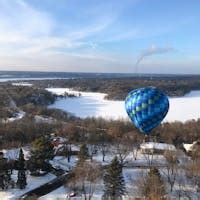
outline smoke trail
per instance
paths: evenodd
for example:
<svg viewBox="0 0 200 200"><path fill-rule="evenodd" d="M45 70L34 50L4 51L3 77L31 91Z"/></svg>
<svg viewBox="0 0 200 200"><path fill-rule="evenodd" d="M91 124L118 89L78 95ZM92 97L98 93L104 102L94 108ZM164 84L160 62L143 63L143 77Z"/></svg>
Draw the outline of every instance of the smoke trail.
<svg viewBox="0 0 200 200"><path fill-rule="evenodd" d="M174 51L174 48L172 47L158 47L154 45L150 46L152 47L143 50L140 55L135 65L135 70L137 74L138 72L138 65L147 57L159 54L169 53L168 52Z"/></svg>

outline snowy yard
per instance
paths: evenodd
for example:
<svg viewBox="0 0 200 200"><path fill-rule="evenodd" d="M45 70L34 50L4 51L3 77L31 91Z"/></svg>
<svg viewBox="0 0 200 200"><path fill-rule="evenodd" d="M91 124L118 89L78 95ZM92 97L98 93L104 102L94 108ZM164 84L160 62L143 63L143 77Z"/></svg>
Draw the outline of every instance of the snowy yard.
<svg viewBox="0 0 200 200"><path fill-rule="evenodd" d="M51 192L50 193L39 198L39 200L66 200L66 197L68 193L68 190L63 186Z"/></svg>
<svg viewBox="0 0 200 200"><path fill-rule="evenodd" d="M160 167L160 172L165 179L163 173L165 169L162 167L166 164L166 160L164 156L160 154L154 154L152 158L151 155L144 154L140 151L138 151L137 158L135 161L132 151L128 154L125 160L125 166L127 166L123 168L123 174L126 186L127 193L123 200L128 200L130 196L138 197L137 183L138 179L143 175L147 173L148 169L149 159L151 159L152 163ZM11 199L13 200L25 193L53 179L55 176L51 174L41 177L33 177L28 174L27 179L28 184L26 189L22 190L16 189L10 189L6 191L0 191L0 199L5 200ZM184 178L182 178L186 176L179 176L179 181L175 184L173 193L172 194L175 198L178 195L181 187L184 189L183 191L193 197L194 200L198 199L198 195L195 190L191 182ZM55 156L53 160L50 161L51 164L59 169L68 170L72 169L76 164L78 159L77 156L72 156L69 163L67 157L63 156ZM64 200L69 193L73 191L68 188L63 186L39 198L41 200ZM114 152L110 146L111 151L106 154L105 158L105 162L102 161L102 155L99 151L95 156L94 154L93 160L97 161L103 165L109 164L116 154ZM103 193L103 189L104 187L102 179L97 185L96 190L92 199L100 200ZM6 157L11 159L16 158L18 151L17 149L12 149L10 150L3 150ZM164 148L168 148L167 144L160 145L162 143L156 144L151 144L146 143L147 147L152 147ZM15 170L12 176L13 180L17 180L17 174ZM78 196L70 199L77 200L81 200L81 195ZM73 145L73 149L79 149L79 146ZM28 155L29 153L28 148L24 152ZM181 181L182 185L177 184ZM146 146L144 145L143 143L142 147Z"/></svg>
<svg viewBox="0 0 200 200"><path fill-rule="evenodd" d="M18 189L9 189L5 191L0 191L0 200L15 200L25 193L33 189L50 181L56 177L56 176L52 174L48 174L44 176L38 177L34 177L27 174L27 184L26 188L22 190ZM15 181L17 180L17 171L13 171L12 179Z"/></svg>
<svg viewBox="0 0 200 200"><path fill-rule="evenodd" d="M131 197L139 197L138 189L138 185L137 183L140 178L147 173L148 169L146 167L149 163L149 159L151 159L152 163L159 167L160 171L164 180L166 178L163 173L165 169L166 160L164 156L160 154L154 154L152 158L151 155L144 154L139 150L136 161L134 158L132 152L130 152L125 161L125 166L123 169L123 174L126 185L127 195L122 199L127 200ZM174 192L173 190L172 196L176 199L180 192L180 188L184 189L181 195L189 194L194 200L199 198L198 193L196 193L195 189L192 185L191 181L190 181L181 174L182 173L179 169L178 175L177 182L174 187ZM63 186L40 198L40 200L59 199L59 200L66 199L67 194L73 191L68 188ZM56 156L54 159L55 164L59 165L61 169L62 167L64 170L67 165L73 167L77 160L76 156L72 157L72 160L69 164L66 157ZM102 156L100 152L93 156L93 160L97 161L103 165L109 164L116 154L108 152L105 158L105 162L102 161ZM100 181L97 186L94 195L92 199L96 200L100 200L103 193L103 187L104 189L103 181ZM154 143L149 146L157 147L162 149L170 147L166 144L162 144L164 145ZM69 199L78 200L84 199L80 195ZM180 160L187 157L186 156L180 154ZM147 148L149 145L148 143L146 144ZM170 146L171 147L174 151L174 147ZM179 163L182 165L182 162ZM145 146L144 144L141 146Z"/></svg>
<svg viewBox="0 0 200 200"><path fill-rule="evenodd" d="M134 194L133 193L136 191L137 188L135 186L135 191L132 189L134 189L133 184L134 186L134 183L141 174L142 173L145 171L141 169L126 169L126 167L123 171L123 175L125 180L128 192L126 197L124 199L128 200L129 196ZM63 186L55 190L50 193L39 198L39 200L64 200L68 199L67 196L70 192L71 192L69 188ZM98 184L95 192L92 199L97 200L101 200L101 198L103 194L103 183L101 180ZM69 199L73 200L83 200L83 197L79 196L77 196Z"/></svg>

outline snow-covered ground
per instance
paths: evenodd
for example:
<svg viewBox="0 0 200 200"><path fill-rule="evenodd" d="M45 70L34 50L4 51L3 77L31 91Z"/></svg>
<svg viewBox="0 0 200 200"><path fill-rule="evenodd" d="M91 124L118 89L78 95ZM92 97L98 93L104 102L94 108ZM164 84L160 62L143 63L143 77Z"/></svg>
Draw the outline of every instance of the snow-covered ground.
<svg viewBox="0 0 200 200"><path fill-rule="evenodd" d="M8 123L18 120L22 119L25 115L26 113L24 111L20 110L19 112L15 113L15 116L13 117L7 118L2 120L2 123Z"/></svg>
<svg viewBox="0 0 200 200"><path fill-rule="evenodd" d="M33 84L26 82L18 82L16 83L12 83L13 86L26 86L31 87Z"/></svg>
<svg viewBox="0 0 200 200"><path fill-rule="evenodd" d="M139 177L144 170L142 169L130 169L124 168L123 170L123 174L125 181L126 185L126 189L129 191L127 195L124 199L124 200L128 200L131 195L137 196L137 194L135 193L137 189L137 187L133 187L135 182ZM78 196L71 198L67 198L67 195L71 192L70 189L63 186L39 198L39 200L56 200L54 199L63 200L69 199L74 200L83 200L84 198L80 196ZM103 191L103 181L100 181L97 185L96 191L95 192L92 198L94 200L100 200L102 199Z"/></svg>
<svg viewBox="0 0 200 200"><path fill-rule="evenodd" d="M56 156L51 160L48 162L56 169L61 169L67 171L71 170L76 163L77 163L78 159L76 156L71 156L70 161L69 163L68 160L66 157L62 156Z"/></svg>
<svg viewBox="0 0 200 200"><path fill-rule="evenodd" d="M68 88L47 88L47 90L51 92L59 95L64 94L64 92L72 93L76 94L81 93L80 97L61 99L57 100L54 104L49 106L51 108L56 108L64 110L72 113L82 118L89 117L101 117L109 119L127 119L128 117L125 108L124 101L120 101L106 100L103 98L107 95L103 93L85 92L74 91ZM169 98L170 104L170 108L168 113L164 121L172 122L173 121L179 121L184 122L188 120L200 118L200 91L192 91L186 95L182 97Z"/></svg>
<svg viewBox="0 0 200 200"><path fill-rule="evenodd" d="M60 187L57 189L51 192L46 195L43 196L38 199L40 200L66 200L66 197L68 193L68 190L63 186L61 187Z"/></svg>
<svg viewBox="0 0 200 200"><path fill-rule="evenodd" d="M149 161L157 166L161 166L160 167L161 172L164 168L162 167L166 164L166 160L164 156L160 154L154 154L153 156L146 154L144 154L140 151L138 151L136 161L134 158L133 152L130 152L127 156L125 160L125 166L127 166L123 168L123 174L126 185L127 195L123 200L128 200L130 196L138 197L137 190L137 182L140 176L146 173L148 169L145 167L149 165ZM30 190L51 180L56 176L50 174L42 177L33 177L28 174L28 185L25 190L11 189L7 191L0 191L0 200L6 200L11 199L13 200ZM69 163L65 156L55 156L53 160L49 162L52 164L52 165L64 170L68 170L75 166L78 159L77 156L72 156ZM52 200L57 199L62 200L66 199L67 194L73 191L63 186L39 198L41 200ZM115 146L109 148L109 152L106 153L105 162L102 161L102 155L100 151L95 155L93 156L93 160L97 161L103 165L109 164L113 158L117 155L115 151L114 152ZM103 181L101 181L97 184L97 188L92 199L100 200L103 193ZM3 150L5 157L12 158L16 158L18 151L17 149L12 149L10 150ZM195 192L195 188L192 188L190 183L186 181L185 186L189 192L194 195L194 199L199 195ZM150 145L151 148L156 146L161 149L168 148L168 144L146 143L147 147ZM14 171L13 179L16 180L17 176L16 171ZM79 196L70 199L79 200L83 199ZM25 154L28 154L29 150L23 147ZM73 149L79 149L79 146L73 145ZM177 196L175 189L173 195ZM178 184L177 189L178 191Z"/></svg>
<svg viewBox="0 0 200 200"><path fill-rule="evenodd" d="M26 113L22 111L18 111L20 112L16 113L16 116L11 118L9 118L8 117L7 122L13 122L13 121L22 119L25 115Z"/></svg>
<svg viewBox="0 0 200 200"><path fill-rule="evenodd" d="M15 148L13 149L6 149L0 150L2 152L3 152L5 158L7 158L9 160L17 160L19 157L19 153L20 149L19 148ZM27 161L30 157L30 148L28 147L24 147L22 148L23 150L24 156Z"/></svg>
<svg viewBox="0 0 200 200"><path fill-rule="evenodd" d="M48 174L44 176L36 177L30 176L28 173L27 178L27 184L26 188L22 190L18 189L9 189L5 191L0 191L0 200L15 200L19 198L20 196L33 189L39 187L39 186L44 184L50 181L56 177L56 176L52 174ZM13 171L12 179L16 181L17 179L17 171Z"/></svg>
<svg viewBox="0 0 200 200"><path fill-rule="evenodd" d="M127 167L123 167L123 176L125 181L127 194L128 195L124 196L123 200L127 200L138 197L139 196L138 189L138 181L141 177L147 173L148 169L146 168L132 167L135 165L147 166L150 158L148 155L143 154L140 152L138 152L137 160L133 160L133 156L131 153L127 156L126 161L128 162ZM72 190L71 190L67 187L63 186L39 198L41 200L52 200L57 199L62 200L66 199L68 193L69 195ZM103 191L104 187L103 182L102 180L98 182L98 183L92 199L97 200L101 200L102 194L103 196ZM109 164L115 155L111 153L106 154L106 162L102 162L102 155L99 153L93 157L93 159L104 164ZM183 188L191 194L189 195L193 195L194 199L198 199L198 195L195 191L195 188L192 188L190 183L186 179L186 183L183 183ZM160 165L158 164L165 164L166 161L163 155L161 155L155 154L152 158L152 163L156 163L159 167ZM58 158L54 160L58 160L57 164L61 163L67 163L67 161L65 157L56 157ZM176 200L177 194L178 189L179 191L179 187L176 183L175 188L175 189L172 195ZM82 200L83 198L84 197L81 198L80 194L75 197L69 199L78 200ZM162 172L165 168L160 167L160 172ZM74 164L72 160L72 165ZM60 165L62 168L62 164ZM164 176L163 174L163 178L165 178Z"/></svg>

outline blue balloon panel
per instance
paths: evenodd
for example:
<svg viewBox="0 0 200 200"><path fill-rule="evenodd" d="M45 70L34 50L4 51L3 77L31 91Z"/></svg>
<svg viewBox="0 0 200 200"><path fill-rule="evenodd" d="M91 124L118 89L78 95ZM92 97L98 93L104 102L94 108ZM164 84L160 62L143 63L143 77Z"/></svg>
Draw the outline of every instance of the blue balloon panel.
<svg viewBox="0 0 200 200"><path fill-rule="evenodd" d="M131 91L127 96L125 102L125 107L128 114L134 125L142 132L146 134L150 134L151 130L158 126L162 121L166 115L169 109L169 101L167 96L161 91L154 87L145 87L147 88L142 88Z"/></svg>

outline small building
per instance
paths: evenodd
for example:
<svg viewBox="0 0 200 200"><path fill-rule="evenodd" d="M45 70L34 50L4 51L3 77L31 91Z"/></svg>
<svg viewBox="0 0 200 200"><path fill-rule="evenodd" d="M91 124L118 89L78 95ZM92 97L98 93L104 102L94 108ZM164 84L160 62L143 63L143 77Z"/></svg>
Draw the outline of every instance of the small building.
<svg viewBox="0 0 200 200"><path fill-rule="evenodd" d="M170 144L163 143L149 142L145 142L147 143L143 143L140 145L140 149L142 153L150 154L154 153L158 154L162 154L166 151L176 151L176 147L174 145Z"/></svg>

